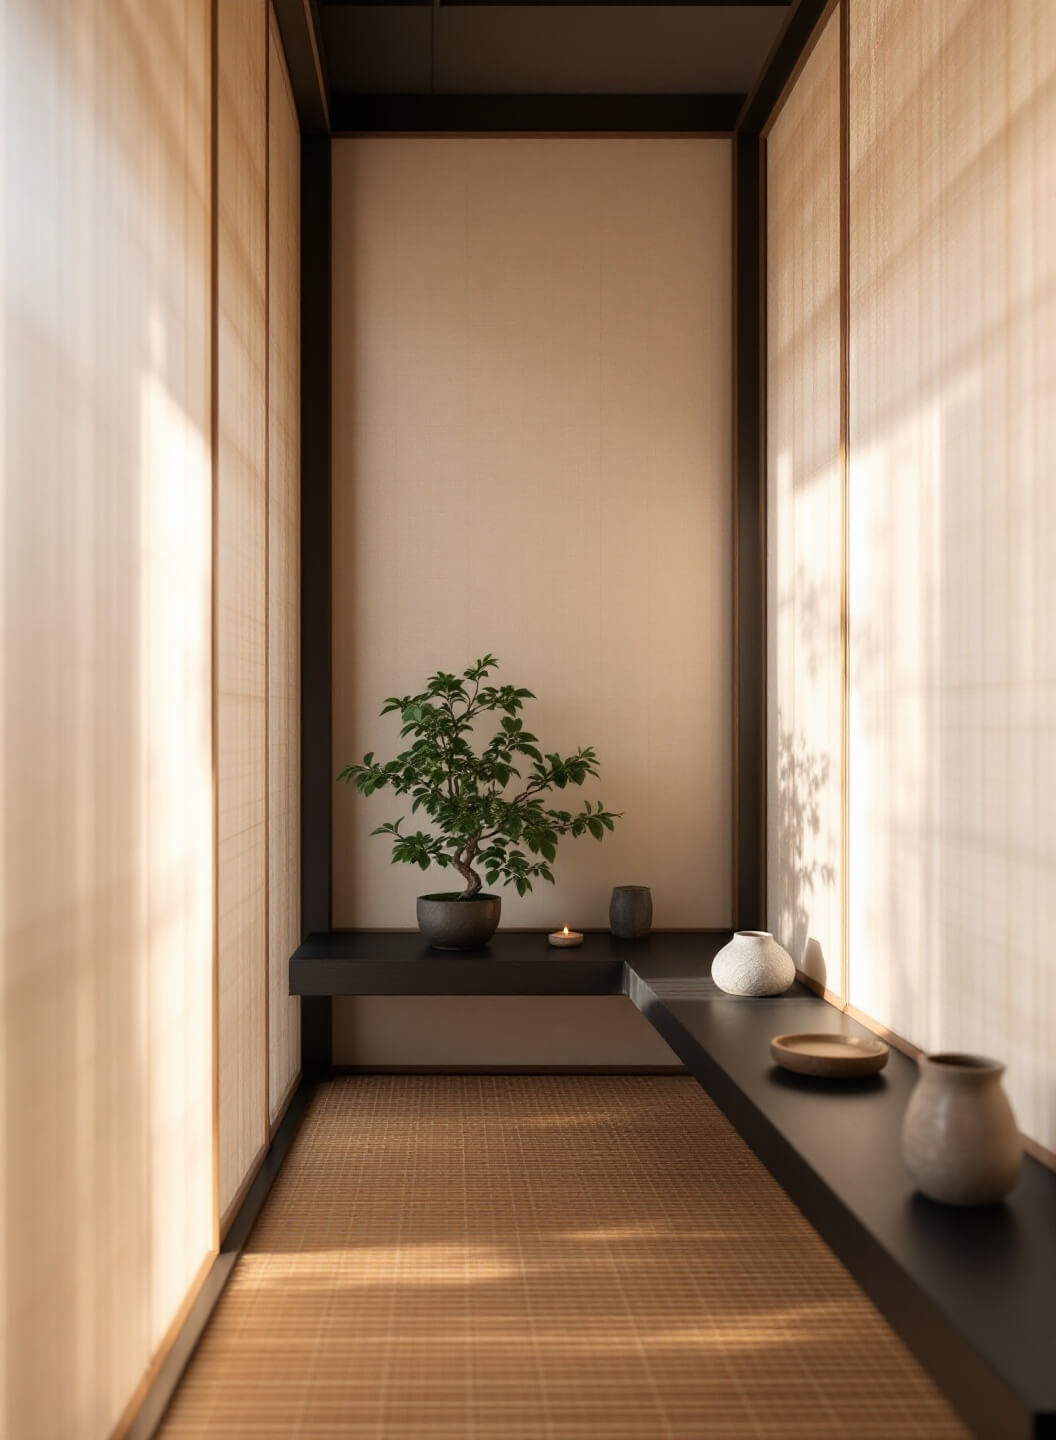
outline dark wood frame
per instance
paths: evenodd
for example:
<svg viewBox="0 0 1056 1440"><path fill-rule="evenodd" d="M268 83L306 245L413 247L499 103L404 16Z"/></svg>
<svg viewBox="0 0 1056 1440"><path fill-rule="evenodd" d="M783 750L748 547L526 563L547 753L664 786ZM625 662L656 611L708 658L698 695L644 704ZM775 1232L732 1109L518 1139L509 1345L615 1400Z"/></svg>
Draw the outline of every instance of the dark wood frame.
<svg viewBox="0 0 1056 1440"><path fill-rule="evenodd" d="M759 444L760 363L759 136L745 140L733 125L752 100L742 96L334 96L329 103L335 134L545 134L724 135L734 140L734 394L734 671L733 924L755 929L763 924L765 895L765 656L763 493ZM331 759L330 470L330 141L306 136L302 143L302 859L304 932L329 930L332 918L332 767ZM319 1020L302 1008L303 1038L309 1053L320 1053Z"/></svg>
<svg viewBox="0 0 1056 1440"><path fill-rule="evenodd" d="M820 24L834 0L799 0L778 36L761 77L743 105L735 129L735 282L734 297L735 365L734 594L735 876L734 927L765 928L766 886L766 725L767 699L766 658L766 555L767 551L765 421L766 306L765 194L766 190L765 135L772 118L811 49Z"/></svg>
<svg viewBox="0 0 1056 1440"><path fill-rule="evenodd" d="M302 135L328 135L330 130L330 91L324 48L320 39L320 25L316 0L271 0L281 39L298 115Z"/></svg>
<svg viewBox="0 0 1056 1440"><path fill-rule="evenodd" d="M302 136L301 161L301 827L302 933L331 927L331 846L333 778L331 756L331 145L329 135Z"/></svg>
<svg viewBox="0 0 1056 1440"><path fill-rule="evenodd" d="M355 6L387 6L449 9L454 8L499 6L508 4L511 0L322 0L322 9ZM779 6L789 7L795 0L663 0L664 4L680 7L734 6L744 8ZM515 0L519 7L530 6L551 6L562 3L562 0ZM578 5L587 5L593 7L605 7L613 4L616 0L573 0Z"/></svg>

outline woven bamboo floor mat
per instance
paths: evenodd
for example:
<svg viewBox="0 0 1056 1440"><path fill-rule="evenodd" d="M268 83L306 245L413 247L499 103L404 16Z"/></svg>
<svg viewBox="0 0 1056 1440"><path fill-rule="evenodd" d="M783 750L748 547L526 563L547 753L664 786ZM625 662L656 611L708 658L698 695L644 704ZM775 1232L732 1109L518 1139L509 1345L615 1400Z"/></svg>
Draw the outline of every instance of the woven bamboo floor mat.
<svg viewBox="0 0 1056 1440"><path fill-rule="evenodd" d="M934 1440L967 1434L952 1410L861 1290L694 1081L678 1077L369 1075L336 1078L321 1088L166 1417L162 1436L313 1440L690 1440L700 1437L917 1437Z"/></svg>

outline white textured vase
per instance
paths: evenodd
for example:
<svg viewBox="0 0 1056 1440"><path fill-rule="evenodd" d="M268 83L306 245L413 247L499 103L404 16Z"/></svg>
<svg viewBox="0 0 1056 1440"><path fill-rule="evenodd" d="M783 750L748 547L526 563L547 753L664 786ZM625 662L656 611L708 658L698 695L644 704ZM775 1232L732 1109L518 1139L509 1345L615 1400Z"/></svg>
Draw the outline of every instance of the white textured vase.
<svg viewBox="0 0 1056 1440"><path fill-rule="evenodd" d="M730 995L765 996L781 994L791 986L795 978L795 967L790 955L774 938L770 932L738 931L728 944L719 951L712 964L711 976L718 987Z"/></svg>
<svg viewBox="0 0 1056 1440"><path fill-rule="evenodd" d="M1005 1065L985 1057L960 1054L941 1054L919 1057L919 1078L908 1105L902 1129L902 1151L906 1168L918 1188L930 1198L947 1204L966 1206L995 1204L1014 1186L1022 1162L1022 1146L1013 1113L1000 1081Z"/></svg>

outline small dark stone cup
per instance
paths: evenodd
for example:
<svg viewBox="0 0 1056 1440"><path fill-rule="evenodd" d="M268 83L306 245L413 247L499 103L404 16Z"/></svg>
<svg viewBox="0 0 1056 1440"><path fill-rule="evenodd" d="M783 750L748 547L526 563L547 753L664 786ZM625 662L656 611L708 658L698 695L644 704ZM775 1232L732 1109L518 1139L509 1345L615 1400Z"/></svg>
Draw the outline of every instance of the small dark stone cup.
<svg viewBox="0 0 1056 1440"><path fill-rule="evenodd" d="M616 886L613 891L609 915L611 933L616 937L628 939L640 939L649 935L652 922L652 899L649 887L641 886Z"/></svg>

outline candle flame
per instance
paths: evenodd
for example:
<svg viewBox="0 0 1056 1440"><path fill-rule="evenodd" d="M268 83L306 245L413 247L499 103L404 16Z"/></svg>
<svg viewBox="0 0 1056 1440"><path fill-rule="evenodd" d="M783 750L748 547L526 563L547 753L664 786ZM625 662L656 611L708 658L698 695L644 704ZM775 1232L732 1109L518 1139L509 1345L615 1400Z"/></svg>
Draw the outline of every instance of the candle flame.
<svg viewBox="0 0 1056 1440"><path fill-rule="evenodd" d="M567 924L563 928L562 934L566 936L570 934Z"/></svg>

